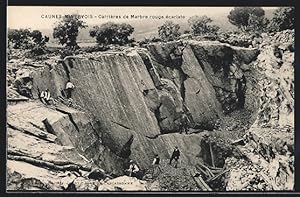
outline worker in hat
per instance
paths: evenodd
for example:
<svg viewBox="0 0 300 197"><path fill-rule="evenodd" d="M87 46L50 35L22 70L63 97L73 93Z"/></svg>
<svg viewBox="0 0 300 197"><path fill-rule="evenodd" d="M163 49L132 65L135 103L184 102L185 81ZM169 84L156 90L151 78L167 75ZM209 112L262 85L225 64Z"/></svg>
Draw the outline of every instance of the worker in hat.
<svg viewBox="0 0 300 197"><path fill-rule="evenodd" d="M156 174L157 174L162 171L159 165L160 163L160 158L158 154L156 154L154 159L152 163L153 167L153 175Z"/></svg>
<svg viewBox="0 0 300 197"><path fill-rule="evenodd" d="M175 148L170 159L169 165L170 164L171 166L173 159L176 161L175 166L176 169L177 167L180 154L180 152L177 145L176 147L175 145Z"/></svg>
<svg viewBox="0 0 300 197"><path fill-rule="evenodd" d="M129 163L129 169L127 171L129 172L129 176L136 177L137 177L137 175L140 170L137 164L132 160L130 160Z"/></svg>

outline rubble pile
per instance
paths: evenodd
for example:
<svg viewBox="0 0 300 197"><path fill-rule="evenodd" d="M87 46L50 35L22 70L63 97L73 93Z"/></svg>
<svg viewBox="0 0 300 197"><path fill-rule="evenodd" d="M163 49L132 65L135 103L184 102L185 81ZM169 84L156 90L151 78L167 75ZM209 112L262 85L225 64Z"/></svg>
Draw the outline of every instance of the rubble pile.
<svg viewBox="0 0 300 197"><path fill-rule="evenodd" d="M253 38L256 37L249 33L233 32L220 32L218 35L218 36L217 40L223 43L227 43L233 46L248 47L253 45ZM254 45L253 47L255 47Z"/></svg>
<svg viewBox="0 0 300 197"><path fill-rule="evenodd" d="M225 164L229 168L233 169L228 173L226 191L237 190L235 191L243 190L257 191L278 190L292 190L294 186L293 182L294 180L294 172L293 141L293 137L284 134L279 132L277 134L273 131L269 132L265 130L260 130L255 133L253 132L248 133L245 137L246 144L238 146L238 149L245 158L239 159L232 157L227 158ZM267 138L272 132L272 137ZM285 137L283 141L280 137Z"/></svg>
<svg viewBox="0 0 300 197"><path fill-rule="evenodd" d="M294 44L295 34L295 30L282 30L284 31L271 33L269 35L267 34L262 34L263 38L263 43L264 45L273 44Z"/></svg>
<svg viewBox="0 0 300 197"><path fill-rule="evenodd" d="M182 163L179 164L178 168L174 168L174 165L170 165L167 160L166 160L162 162L161 167L162 171L156 178L155 176L153 180L158 182L160 187L161 191L201 191L191 176L191 175L188 170L188 169L192 168L192 166L188 166Z"/></svg>
<svg viewBox="0 0 300 197"><path fill-rule="evenodd" d="M279 40L286 41L279 44L273 38L265 41L267 44L274 43L270 45L262 45L261 52L257 58L257 60L254 64L254 66L259 72L263 74L258 84L261 90L260 99L260 107L256 121L253 125L260 127L283 127L287 125L292 126L294 125L294 53L289 46L294 44L292 37L293 37L294 33L293 31L284 31L273 36Z"/></svg>
<svg viewBox="0 0 300 197"><path fill-rule="evenodd" d="M287 31L279 32L270 37L266 37L261 45L260 53L252 66L258 73L256 76L258 81L257 86L259 90L259 108L253 124L244 136L243 144L237 146L240 152L245 158L239 159L233 157L226 159L226 165L233 166L234 170L231 170L228 176L226 190L250 190L254 191L261 190L292 190L294 186L293 180L294 180L294 115L294 52L290 46L294 44L294 31L288 30ZM244 167L237 167L240 163Z"/></svg>

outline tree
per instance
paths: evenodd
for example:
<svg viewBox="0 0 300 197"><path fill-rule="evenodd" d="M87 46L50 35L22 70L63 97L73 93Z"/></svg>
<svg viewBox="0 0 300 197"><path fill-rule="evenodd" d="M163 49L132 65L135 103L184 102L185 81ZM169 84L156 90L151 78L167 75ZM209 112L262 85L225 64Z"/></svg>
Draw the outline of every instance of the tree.
<svg viewBox="0 0 300 197"><path fill-rule="evenodd" d="M31 32L30 35L34 43L39 46L44 46L47 44L45 43L49 41L49 37L45 36L42 35L42 31L41 33L39 30L35 30Z"/></svg>
<svg viewBox="0 0 300 197"><path fill-rule="evenodd" d="M243 31L247 30L249 25L249 19L252 15L252 19L254 19L254 17L264 17L265 13L265 11L260 7L236 7L232 10L231 10L228 16L229 22L241 29ZM261 20L260 18L259 20Z"/></svg>
<svg viewBox="0 0 300 197"><path fill-rule="evenodd" d="M134 28L131 25L124 23L119 24L111 22L106 22L108 23L105 23L100 26L94 26L89 32L91 37L95 37L98 44L100 45L104 45L115 44L124 45L133 41L133 40L128 37L134 32Z"/></svg>
<svg viewBox="0 0 300 197"><path fill-rule="evenodd" d="M41 55L46 53L46 42L50 41L49 40L49 37L45 36L43 36L41 32L39 30L35 30L31 32L30 35L33 42L34 43L32 49L31 48L31 53L35 55Z"/></svg>
<svg viewBox="0 0 300 197"><path fill-rule="evenodd" d="M162 26L158 27L158 34L160 38L164 41L171 41L176 39L180 36L180 32L179 31L180 27L179 24L176 24L171 21L166 21Z"/></svg>
<svg viewBox="0 0 300 197"><path fill-rule="evenodd" d="M33 30L31 33L30 29L9 29L8 32L8 41L12 43L13 43L13 48L20 49L18 48L27 49L31 49L33 50L35 48L45 47L47 41L48 42L49 41L49 37L41 35L43 33L38 30Z"/></svg>
<svg viewBox="0 0 300 197"><path fill-rule="evenodd" d="M68 48L73 50L79 48L79 47L76 41L77 37L79 33L79 29L82 28L86 28L85 22L82 21L77 18L76 15L71 15L67 16L64 16L63 18L57 25L54 29L53 32L53 37L58 39L60 44L67 47Z"/></svg>
<svg viewBox="0 0 300 197"><path fill-rule="evenodd" d="M295 29L295 8L293 7L280 7L274 11L274 15L270 22L269 29L271 31L280 31L288 29Z"/></svg>
<svg viewBox="0 0 300 197"><path fill-rule="evenodd" d="M214 33L218 31L219 29L219 27L215 25L209 24L213 22L213 20L205 15L203 16L198 16L197 15L190 17L188 20L188 22L192 30L194 35L200 35L210 33Z"/></svg>
<svg viewBox="0 0 300 197"><path fill-rule="evenodd" d="M20 48L27 49L31 47L29 44L30 40L30 30L28 29L8 29L8 41L12 43L13 44L13 48L18 49Z"/></svg>
<svg viewBox="0 0 300 197"><path fill-rule="evenodd" d="M258 33L266 31L269 23L269 20L268 19L264 17L260 17L252 14L250 14L248 21L248 25L246 30L252 32L258 32Z"/></svg>

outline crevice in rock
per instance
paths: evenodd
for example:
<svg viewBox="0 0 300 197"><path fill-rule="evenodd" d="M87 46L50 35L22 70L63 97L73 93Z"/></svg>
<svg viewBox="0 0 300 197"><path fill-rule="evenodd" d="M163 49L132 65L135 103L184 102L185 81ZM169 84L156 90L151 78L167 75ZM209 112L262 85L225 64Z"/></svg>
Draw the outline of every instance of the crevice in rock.
<svg viewBox="0 0 300 197"><path fill-rule="evenodd" d="M132 129L120 123L114 121L110 121L126 129L130 130Z"/></svg>
<svg viewBox="0 0 300 197"><path fill-rule="evenodd" d="M33 132L28 131L26 130L13 125L7 122L7 126L12 129L15 130L21 131L22 132L31 136L33 136L46 141L51 143L55 143L55 139L50 139L45 135L47 134L40 132L42 133L36 134Z"/></svg>
<svg viewBox="0 0 300 197"><path fill-rule="evenodd" d="M241 80L238 80L236 89L236 93L238 100L238 108L240 109L244 108L245 101L246 97L245 99L246 87L246 79L244 75L243 76Z"/></svg>
<svg viewBox="0 0 300 197"><path fill-rule="evenodd" d="M178 89L180 93L180 95L182 99L182 103L184 107L184 111L188 114L189 111L187 107L184 105L185 101L185 86L184 84L185 80L189 78L189 77L182 69L182 65L183 59L182 57L184 48L187 47L182 45L183 46L173 46L173 48L170 52L167 61L162 61L162 59L159 63L155 58L156 57L152 58L146 54L140 52L139 54L143 61L146 66L148 73L149 73L156 88L161 89L162 89L162 85L160 81L161 76L152 76L155 74L154 71L155 69L151 61L155 61L156 63L170 68L179 72L180 82L180 84L177 84L172 78L171 80L173 83ZM157 120L159 128L160 128L160 133L164 133L159 124L164 119L160 117L160 113L159 109L162 104L161 102L160 105L154 110L154 114ZM189 119L193 122L191 115L189 115ZM144 91L143 94L147 96L147 91ZM180 47L184 47L180 49L179 50Z"/></svg>
<svg viewBox="0 0 300 197"><path fill-rule="evenodd" d="M41 68L45 66L41 65L36 65L29 63L25 63L24 66L27 66L35 68ZM46 65L48 65L47 63Z"/></svg>
<svg viewBox="0 0 300 197"><path fill-rule="evenodd" d="M155 139L159 137L159 136L163 134L158 134L153 136L146 136L148 135L144 136L149 139Z"/></svg>
<svg viewBox="0 0 300 197"><path fill-rule="evenodd" d="M153 82L155 87L159 89L160 89L161 84L162 85L160 81L160 76L156 75L155 73L155 69L151 61L150 57L146 54L140 52L139 54L144 63L149 74ZM152 61L155 61L153 58Z"/></svg>
<svg viewBox="0 0 300 197"><path fill-rule="evenodd" d="M74 65L72 60L74 60L74 57L70 56L67 57L63 60L66 61L68 65L69 66L71 67L69 68L74 68Z"/></svg>
<svg viewBox="0 0 300 197"><path fill-rule="evenodd" d="M146 96L148 94L149 90L143 90L143 95Z"/></svg>
<svg viewBox="0 0 300 197"><path fill-rule="evenodd" d="M178 69L178 70L180 74L181 78L181 80L180 93L183 100L183 104L185 101L185 87L184 83L185 81L188 77L188 75L184 73L184 72L180 66Z"/></svg>
<svg viewBox="0 0 300 197"><path fill-rule="evenodd" d="M45 129L31 122L29 122L31 125L38 129L42 130L43 131Z"/></svg>
<svg viewBox="0 0 300 197"><path fill-rule="evenodd" d="M160 133L162 133L162 130L160 126L161 117L160 116L160 108L162 105L162 103L160 103L158 107L154 110L154 114L158 123L159 129L160 129Z"/></svg>
<svg viewBox="0 0 300 197"><path fill-rule="evenodd" d="M80 130L76 123L75 122L72 116L72 114L61 109L57 108L55 108L56 110L64 114L67 114L69 118L69 119L74 126L77 131L80 132Z"/></svg>
<svg viewBox="0 0 300 197"><path fill-rule="evenodd" d="M215 88L217 98L222 105L222 107L225 113L228 113L233 111L234 110L243 109L245 104L246 96L246 78L243 74L243 77L240 79L234 79L236 80L235 83L234 91L226 89L225 87L221 87L219 86L213 85L214 90Z"/></svg>
<svg viewBox="0 0 300 197"><path fill-rule="evenodd" d="M50 123L49 122L47 118L42 121L45 126L46 129L48 133L50 133L56 135L54 130Z"/></svg>
<svg viewBox="0 0 300 197"><path fill-rule="evenodd" d="M48 67L50 72L53 68L53 66L51 64L46 64Z"/></svg>
<svg viewBox="0 0 300 197"><path fill-rule="evenodd" d="M69 68L65 62L63 61L59 62L61 63L66 73L68 79L70 79L70 72Z"/></svg>
<svg viewBox="0 0 300 197"><path fill-rule="evenodd" d="M145 137L152 140L155 139L156 139L161 136L166 135L170 135L178 132L173 132L171 133L163 133L157 134L153 136L150 136L146 135Z"/></svg>
<svg viewBox="0 0 300 197"><path fill-rule="evenodd" d="M28 98L22 97L24 98L7 98L7 101L10 102L22 102L27 101L30 99Z"/></svg>
<svg viewBox="0 0 300 197"><path fill-rule="evenodd" d="M134 139L134 137L132 134L129 139L123 146L120 151L118 155L119 156L123 158L128 158L131 154L131 145Z"/></svg>
<svg viewBox="0 0 300 197"><path fill-rule="evenodd" d="M150 88L152 89L146 89L142 91L143 95L146 96L148 95L149 91L152 91L156 89L154 88Z"/></svg>

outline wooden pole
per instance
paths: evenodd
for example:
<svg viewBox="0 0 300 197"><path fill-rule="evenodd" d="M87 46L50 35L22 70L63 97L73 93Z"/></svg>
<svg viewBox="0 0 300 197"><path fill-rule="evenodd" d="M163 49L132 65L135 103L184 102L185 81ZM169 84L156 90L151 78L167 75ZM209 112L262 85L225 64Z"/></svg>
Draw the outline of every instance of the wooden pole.
<svg viewBox="0 0 300 197"><path fill-rule="evenodd" d="M220 177L224 174L230 170L231 169L226 169L228 170L225 170L213 177L206 180L208 182L214 181L215 180Z"/></svg>
<svg viewBox="0 0 300 197"><path fill-rule="evenodd" d="M215 167L214 157L211 145L211 141L209 139L209 145L210 153L211 157L212 167Z"/></svg>
<svg viewBox="0 0 300 197"><path fill-rule="evenodd" d="M195 177L195 170L190 169L188 170L196 183L199 188L203 191L212 191L212 190L201 177L202 176Z"/></svg>

